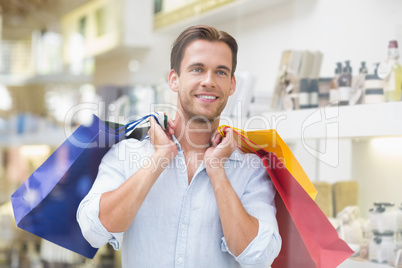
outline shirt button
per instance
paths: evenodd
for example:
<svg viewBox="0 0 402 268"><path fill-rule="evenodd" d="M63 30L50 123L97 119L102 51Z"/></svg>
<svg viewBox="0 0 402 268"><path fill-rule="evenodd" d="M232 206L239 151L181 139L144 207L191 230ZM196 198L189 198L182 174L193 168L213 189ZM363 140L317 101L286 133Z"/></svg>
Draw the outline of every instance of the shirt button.
<svg viewBox="0 0 402 268"><path fill-rule="evenodd" d="M181 258L178 258L178 262L181 263L183 262L183 258L179 257Z"/></svg>
<svg viewBox="0 0 402 268"><path fill-rule="evenodd" d="M181 224L180 227L183 231L185 229L185 225L183 224Z"/></svg>

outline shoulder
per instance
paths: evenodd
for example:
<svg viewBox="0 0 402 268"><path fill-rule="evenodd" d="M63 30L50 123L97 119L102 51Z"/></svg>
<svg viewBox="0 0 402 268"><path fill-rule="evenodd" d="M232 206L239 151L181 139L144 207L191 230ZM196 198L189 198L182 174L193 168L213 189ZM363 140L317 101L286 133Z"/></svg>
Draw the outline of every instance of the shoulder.
<svg viewBox="0 0 402 268"><path fill-rule="evenodd" d="M228 164L225 168L226 175L239 197L241 197L247 192L258 192L263 190L265 192L271 192L272 188L269 175L261 159L258 155L251 153L244 153L238 150L233 153L229 159Z"/></svg>
<svg viewBox="0 0 402 268"><path fill-rule="evenodd" d="M112 155L119 158L120 159L125 159L128 157L132 159L132 155L135 154L139 156L144 156L151 155L154 151L154 149L152 145L149 140L149 139L138 140L131 138L129 139L125 139L121 141L114 145L113 146L108 153L108 155Z"/></svg>
<svg viewBox="0 0 402 268"><path fill-rule="evenodd" d="M264 168L261 158L257 155L252 153L245 153L241 151L238 149L236 149L229 158L231 164L248 169L259 169Z"/></svg>

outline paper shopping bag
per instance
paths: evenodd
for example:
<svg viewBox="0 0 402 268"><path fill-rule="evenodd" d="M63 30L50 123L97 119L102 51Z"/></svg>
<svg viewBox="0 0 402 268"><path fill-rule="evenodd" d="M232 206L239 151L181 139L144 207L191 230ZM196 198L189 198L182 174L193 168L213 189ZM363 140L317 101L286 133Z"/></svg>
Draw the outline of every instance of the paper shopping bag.
<svg viewBox="0 0 402 268"><path fill-rule="evenodd" d="M79 126L73 133L16 191L11 197L16 222L18 227L91 259L98 250L91 247L82 235L76 219L76 213L79 203L89 191L96 176L101 159L111 146L125 136L121 136L116 131L111 129L97 117L93 116L92 123L88 126Z"/></svg>
<svg viewBox="0 0 402 268"><path fill-rule="evenodd" d="M309 194L312 199L316 199L317 191L292 152L274 129L248 131L244 131L240 129L233 128L238 134L236 136L239 147L243 152L250 153L257 152L261 149L263 154L266 152L271 152L275 154L304 189ZM223 136L223 131L226 126L222 126L218 129ZM244 139L240 139L240 137L244 137Z"/></svg>
<svg viewBox="0 0 402 268"><path fill-rule="evenodd" d="M278 193L275 198L277 210L277 218L280 234L282 238L282 249L272 265L273 268L292 268L296 267L311 268L332 268L336 267L354 253L344 241L340 239L337 232L324 214L302 186L296 179L294 174L300 174L296 172L291 173L288 169L288 167L274 152L269 152L244 135L236 130L233 131L237 138L239 148L252 152L260 156L267 171Z"/></svg>
<svg viewBox="0 0 402 268"><path fill-rule="evenodd" d="M76 212L81 201L89 191L97 175L99 165L103 157L112 145L125 138L132 138L141 139L147 132L147 128L135 128L151 115L158 121L163 120L163 114L155 113L141 118L126 125L120 125L107 122L107 124L94 115L91 124L87 126L81 125L74 132L16 191L11 198L15 219L18 227L63 247L89 258L93 257L98 250L91 247L82 235L80 228L76 220Z"/></svg>

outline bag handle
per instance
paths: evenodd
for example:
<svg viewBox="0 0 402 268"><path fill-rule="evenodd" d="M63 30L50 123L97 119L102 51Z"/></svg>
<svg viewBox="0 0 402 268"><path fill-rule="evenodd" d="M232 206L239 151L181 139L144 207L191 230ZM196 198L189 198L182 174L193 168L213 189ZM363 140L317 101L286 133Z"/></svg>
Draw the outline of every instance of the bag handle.
<svg viewBox="0 0 402 268"><path fill-rule="evenodd" d="M155 118L156 122L165 130L167 126L167 115L163 112L153 112L155 113L148 114L137 120L131 122L118 128L114 131L119 132L123 130L119 135L119 137L126 134L131 131L135 129L144 123L150 122L145 120L150 118L148 117L152 117Z"/></svg>

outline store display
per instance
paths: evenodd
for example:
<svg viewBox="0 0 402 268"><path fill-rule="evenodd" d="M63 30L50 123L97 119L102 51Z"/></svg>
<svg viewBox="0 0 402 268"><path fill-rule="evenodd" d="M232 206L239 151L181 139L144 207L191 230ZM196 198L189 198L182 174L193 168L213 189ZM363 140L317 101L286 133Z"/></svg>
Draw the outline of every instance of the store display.
<svg viewBox="0 0 402 268"><path fill-rule="evenodd" d="M316 108L318 107L319 93L319 89L318 80L316 79L310 79L302 78L301 80L300 78L299 91L299 108L301 109Z"/></svg>
<svg viewBox="0 0 402 268"><path fill-rule="evenodd" d="M352 85L351 90L350 105L352 105L361 104L363 99L364 93L364 89L365 81L368 71L366 66L366 62L362 61L361 64L358 75L352 77Z"/></svg>
<svg viewBox="0 0 402 268"><path fill-rule="evenodd" d="M329 100L332 105L337 105L339 101L339 79L341 75L342 71L342 64L343 63L339 62L336 64L335 73L334 71L335 74L333 78L332 79L330 86Z"/></svg>
<svg viewBox="0 0 402 268"><path fill-rule="evenodd" d="M381 103L385 101L384 96L384 89L383 91L384 81L376 74L378 74L378 70L379 62L376 66L373 74L369 74L365 76L364 92L363 103L367 104L376 103Z"/></svg>
<svg viewBox="0 0 402 268"><path fill-rule="evenodd" d="M318 96L318 105L319 107L323 107L327 106L330 102L330 94L332 79L330 78L319 78L318 83L318 89L319 87Z"/></svg>
<svg viewBox="0 0 402 268"><path fill-rule="evenodd" d="M289 50L283 52L272 101L271 108L278 110L283 110L302 109L319 107L323 107L329 103L333 105L354 105L364 103L378 103L386 101L397 101L401 100L402 77L402 65L398 62L399 58L398 43L394 40L389 42L389 46L388 59L377 66L373 74L368 74L368 69L365 61L362 61L357 75L353 76L353 71L350 61L346 60L344 65L340 62L336 63L335 73L330 83L328 93L326 89L322 92L322 88L329 81L324 78L316 77L322 60L322 54L316 54L309 51L293 51Z"/></svg>
<svg viewBox="0 0 402 268"><path fill-rule="evenodd" d="M333 184L334 196L334 209L335 215L336 215L341 212L344 208L351 206L357 206L358 204L358 192L359 186L357 182L358 181L341 181Z"/></svg>
<svg viewBox="0 0 402 268"><path fill-rule="evenodd" d="M374 232L374 236L370 242L369 249L369 260L373 262L380 263L393 264L395 260L395 244L393 241L394 232L388 232L382 233Z"/></svg>
<svg viewBox="0 0 402 268"><path fill-rule="evenodd" d="M328 218L332 218L333 216L333 193L332 184L331 184L327 182L313 182L314 187L317 189L317 195L315 199L315 201L322 211Z"/></svg>
<svg viewBox="0 0 402 268"><path fill-rule="evenodd" d="M282 52L282 56L275 85L274 93L271 104L271 108L274 110L291 110L318 107L318 80L322 62L323 54L319 51L312 51L306 50L302 51L294 50L287 50Z"/></svg>
<svg viewBox="0 0 402 268"><path fill-rule="evenodd" d="M378 69L378 76L382 79L384 79L384 93L385 101L401 101L402 73L402 66L399 62L399 56L398 43L395 39L389 42L388 49L388 60L381 62L381 63Z"/></svg>
<svg viewBox="0 0 402 268"><path fill-rule="evenodd" d="M394 204L387 202L374 202L374 208L370 209L370 229L374 232L382 233L391 232L395 233L395 232L399 231L398 226L398 222L399 210L394 208Z"/></svg>
<svg viewBox="0 0 402 268"><path fill-rule="evenodd" d="M336 218L339 219L340 225L339 232L341 238L345 240L349 245L354 245L355 249L355 254L359 253L360 246L363 242L363 236L364 232L361 224L359 220L359 210L357 206L349 206L346 207L336 215Z"/></svg>
<svg viewBox="0 0 402 268"><path fill-rule="evenodd" d="M345 66L339 78L339 85L338 89L339 95L339 105L349 105L349 103L351 96L352 86L352 69L350 65L350 61L345 61Z"/></svg>
<svg viewBox="0 0 402 268"><path fill-rule="evenodd" d="M310 108L310 95L309 93L310 89L309 84L309 80L305 78L301 78L303 79L300 79L299 90L299 108L302 109Z"/></svg>
<svg viewBox="0 0 402 268"><path fill-rule="evenodd" d="M399 261L399 257L397 253L398 250L402 249L401 237L400 236L402 230L399 225L401 213L400 209L395 208L394 203L384 202L374 202L374 208L370 209L369 226L371 233L371 237L369 247L369 260L373 262L392 264L396 263L395 266Z"/></svg>

